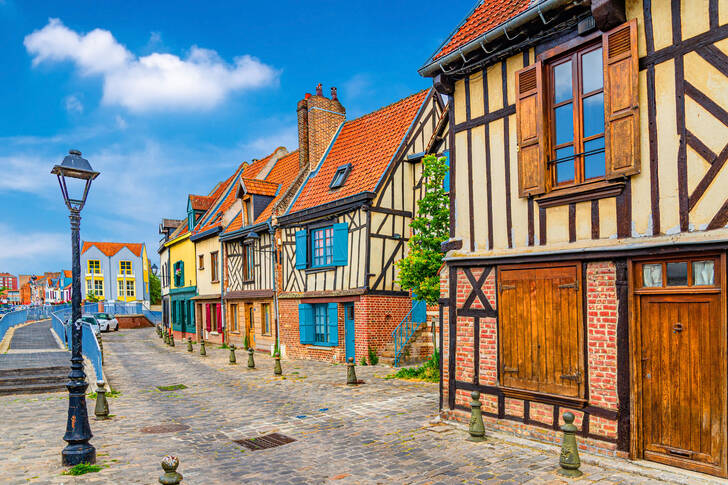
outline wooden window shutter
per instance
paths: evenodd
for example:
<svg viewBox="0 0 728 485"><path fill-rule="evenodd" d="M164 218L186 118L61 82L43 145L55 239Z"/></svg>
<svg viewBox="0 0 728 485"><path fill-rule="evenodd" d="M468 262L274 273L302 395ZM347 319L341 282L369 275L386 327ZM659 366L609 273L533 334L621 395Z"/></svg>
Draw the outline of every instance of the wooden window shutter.
<svg viewBox="0 0 728 485"><path fill-rule="evenodd" d="M344 266L348 264L348 223L338 223L333 225L333 257L332 259L333 265L340 266Z"/></svg>
<svg viewBox="0 0 728 485"><path fill-rule="evenodd" d="M546 171L544 126L542 63L539 61L516 72L516 90L517 94L516 107L518 150L519 184L519 196L523 197L540 194L546 192Z"/></svg>
<svg viewBox="0 0 728 485"><path fill-rule="evenodd" d="M327 313L328 311L327 320L327 341L330 346L334 346L338 345L338 303L333 303L328 303Z"/></svg>
<svg viewBox="0 0 728 485"><path fill-rule="evenodd" d="M210 304L205 304L206 310L206 329L208 332L212 331L211 316L211 311Z"/></svg>
<svg viewBox="0 0 728 485"><path fill-rule="evenodd" d="M299 304L299 328L300 344L314 344L314 323L313 306L310 304Z"/></svg>
<svg viewBox="0 0 728 485"><path fill-rule="evenodd" d="M305 269L307 265L307 232L304 230L300 230L295 232L295 265L296 269Z"/></svg>
<svg viewBox="0 0 728 485"><path fill-rule="evenodd" d="M637 23L634 19L608 32L603 34L604 94L605 106L605 157L607 178L615 178L640 173L639 108L637 31Z"/></svg>
<svg viewBox="0 0 728 485"><path fill-rule="evenodd" d="M224 332L223 331L223 324L221 316L221 305L219 304L215 304L216 309L217 325L217 331L220 333Z"/></svg>

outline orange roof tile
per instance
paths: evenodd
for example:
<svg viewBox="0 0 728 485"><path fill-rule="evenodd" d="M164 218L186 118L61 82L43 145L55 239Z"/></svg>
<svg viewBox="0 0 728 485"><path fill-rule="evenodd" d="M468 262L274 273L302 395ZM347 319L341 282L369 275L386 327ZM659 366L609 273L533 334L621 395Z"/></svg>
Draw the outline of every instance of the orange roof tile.
<svg viewBox="0 0 728 485"><path fill-rule="evenodd" d="M449 38L432 58L433 61L445 56L465 45L487 32L495 28L528 9L532 0L479 0L478 4L469 15L456 29Z"/></svg>
<svg viewBox="0 0 728 485"><path fill-rule="evenodd" d="M70 270L63 270L64 277L67 278L72 278L72 271Z"/></svg>
<svg viewBox="0 0 728 485"><path fill-rule="evenodd" d="M141 256L142 248L142 243L123 243L101 242L95 242L83 241L82 254L92 247L96 247L104 254L109 257L114 255L125 247L131 251L137 257Z"/></svg>
<svg viewBox="0 0 728 485"><path fill-rule="evenodd" d="M189 195L191 206L193 210L208 210L214 201L214 197L210 196Z"/></svg>
<svg viewBox="0 0 728 485"><path fill-rule="evenodd" d="M303 188L288 213L291 213L368 191L374 191L379 180L386 170L408 131L428 94L429 90L423 90L388 106L354 120L345 122L328 154L304 184ZM352 167L344 185L335 189L328 188L337 168L350 163Z"/></svg>
<svg viewBox="0 0 728 485"><path fill-rule="evenodd" d="M278 184L270 182L266 180L260 180L244 177L246 178L241 178L241 183L247 193L266 196L274 196L278 189Z"/></svg>
<svg viewBox="0 0 728 485"><path fill-rule="evenodd" d="M185 219L182 224L179 225L175 230L169 237L170 241L188 232L188 221L189 220Z"/></svg>

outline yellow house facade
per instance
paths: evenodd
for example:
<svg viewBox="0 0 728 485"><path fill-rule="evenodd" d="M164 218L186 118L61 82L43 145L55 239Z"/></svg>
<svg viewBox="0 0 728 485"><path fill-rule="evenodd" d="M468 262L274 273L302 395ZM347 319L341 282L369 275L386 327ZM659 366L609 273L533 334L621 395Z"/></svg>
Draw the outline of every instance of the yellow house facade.
<svg viewBox="0 0 728 485"><path fill-rule="evenodd" d="M169 249L170 272L170 286L169 293L171 325L176 337L186 338L188 334L195 335L195 322L193 298L197 293L197 276L195 270L195 245L190 239L190 234L187 221L172 234L169 242L164 245Z"/></svg>

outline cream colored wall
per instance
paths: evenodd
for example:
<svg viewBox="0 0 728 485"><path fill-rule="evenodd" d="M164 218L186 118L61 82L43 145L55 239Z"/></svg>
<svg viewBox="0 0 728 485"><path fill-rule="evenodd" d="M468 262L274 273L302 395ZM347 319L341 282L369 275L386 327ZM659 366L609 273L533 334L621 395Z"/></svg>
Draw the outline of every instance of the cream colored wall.
<svg viewBox="0 0 728 485"><path fill-rule="evenodd" d="M591 201L575 204L575 242L569 243L569 205L545 208L547 245L539 245L539 204L534 201L533 220L534 247L528 248L528 199L518 197L518 155L516 141L516 114L491 122L488 127L489 135L485 141L485 129L482 124L470 130L472 173L468 173L468 129L455 133L456 190L455 237L463 240L462 250L450 252L450 257L462 254L490 255L529 250L546 250L647 242L652 238L691 238L689 234L680 234L677 157L680 140L677 133L676 82L675 61L669 60L655 65L655 91L658 167L656 181L650 177L650 149L648 133L648 103L646 70L639 71L641 173L630 178L632 219L629 237L617 240L617 203L614 197L596 201L599 220L599 239L592 239L591 222ZM728 111L728 78L694 52L684 56L685 80L704 93L724 110ZM726 187L728 183L728 168L723 167L703 196L689 212L690 232L695 232L694 238L708 238L722 233L723 228L700 235L726 201ZM686 95L686 129L695 134L717 155L723 150L728 140L728 128ZM507 92L504 100L502 85L502 62L486 68L489 112L515 103L515 72L523 67L523 54L519 52L504 61L507 69ZM681 0L683 40L709 30L707 0ZM655 50L672 45L671 0L652 0L652 15ZM689 146L687 152L687 180L689 196L711 166ZM483 71L469 76L471 119L483 115ZM638 18L638 50L640 56L646 56L643 6L641 0L627 0L627 19ZM466 121L466 83L462 79L455 82L454 103L454 126ZM486 141L490 149L490 167L492 194L493 248L488 247L488 202L485 189L486 173ZM509 248L506 219L506 189L505 149L510 153L510 198L513 248ZM659 186L660 234L653 234L651 191L654 184ZM728 0L720 0L720 25L728 24ZM712 44L728 56L728 39ZM509 128L509 140L505 147L503 131L506 122ZM473 210L469 203L469 188L473 185ZM472 219L474 247L470 247ZM530 62L535 59L531 49Z"/></svg>
<svg viewBox="0 0 728 485"><path fill-rule="evenodd" d="M209 237L205 239L194 242L195 252L195 267L197 278L197 290L199 295L207 295L220 294L220 282L222 266L222 254L220 250L220 243L218 237ZM211 253L216 251L218 254L218 271L217 273L218 279L214 284L211 280L212 272ZM204 268L199 270L199 255L204 256Z"/></svg>

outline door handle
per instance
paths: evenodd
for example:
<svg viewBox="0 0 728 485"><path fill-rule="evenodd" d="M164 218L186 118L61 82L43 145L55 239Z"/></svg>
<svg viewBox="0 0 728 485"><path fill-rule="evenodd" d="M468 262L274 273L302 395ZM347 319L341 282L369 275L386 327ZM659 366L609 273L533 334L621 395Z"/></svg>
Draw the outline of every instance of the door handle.
<svg viewBox="0 0 728 485"><path fill-rule="evenodd" d="M683 331L683 324L679 322L678 322L674 324L673 329L673 333L679 333Z"/></svg>

